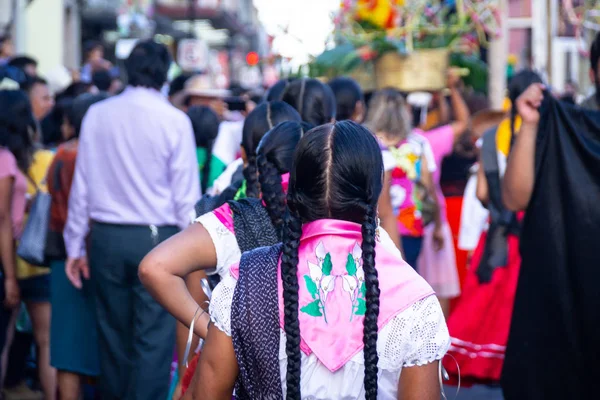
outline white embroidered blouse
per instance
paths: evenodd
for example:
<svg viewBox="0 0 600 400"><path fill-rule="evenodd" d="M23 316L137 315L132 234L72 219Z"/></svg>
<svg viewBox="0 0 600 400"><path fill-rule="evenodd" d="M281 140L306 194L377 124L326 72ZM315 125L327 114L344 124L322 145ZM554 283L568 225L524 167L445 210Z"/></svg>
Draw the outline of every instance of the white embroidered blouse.
<svg viewBox="0 0 600 400"><path fill-rule="evenodd" d="M427 364L441 359L448 350L450 343L449 334L441 308L436 297L431 295L415 303L392 319L380 330L377 344L379 356L378 400L397 399L398 383L402 369ZM343 399L364 399L364 367L362 350L334 374L320 362L314 353L308 356L302 352L301 371L301 392L304 399L338 400ZM237 280L229 273L215 289L210 306L211 318L216 327L228 335L231 336L231 304ZM287 365L287 358L285 350L285 332L280 330L279 358L283 389L285 392L285 377Z"/></svg>

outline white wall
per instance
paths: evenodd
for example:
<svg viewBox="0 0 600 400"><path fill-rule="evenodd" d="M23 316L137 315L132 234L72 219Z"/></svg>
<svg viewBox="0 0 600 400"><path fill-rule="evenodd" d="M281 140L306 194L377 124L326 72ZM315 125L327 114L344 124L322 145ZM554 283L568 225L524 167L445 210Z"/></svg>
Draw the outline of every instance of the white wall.
<svg viewBox="0 0 600 400"><path fill-rule="evenodd" d="M50 71L54 68L60 65L64 65L64 48L65 44L64 37L65 22L64 13L64 0L35 0L27 6L24 20L26 25L25 53L32 56L37 59L39 64L38 69L42 76Z"/></svg>

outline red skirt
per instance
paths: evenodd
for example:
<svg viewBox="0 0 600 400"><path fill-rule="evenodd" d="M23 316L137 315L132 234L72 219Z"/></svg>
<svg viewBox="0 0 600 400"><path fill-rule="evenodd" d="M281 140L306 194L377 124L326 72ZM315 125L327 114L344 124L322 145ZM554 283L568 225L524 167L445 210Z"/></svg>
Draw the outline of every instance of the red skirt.
<svg viewBox="0 0 600 400"><path fill-rule="evenodd" d="M200 353L197 353L192 359L189 363L187 368L182 379L181 389L182 391L182 396L185 394L190 385L196 370L199 361Z"/></svg>
<svg viewBox="0 0 600 400"><path fill-rule="evenodd" d="M450 357L444 358L444 366L450 375L456 378L459 372L457 365L460 369L460 378L465 384L496 382L500 380L510 325L520 266L519 242L516 236L508 236L508 265L494 270L491 282L481 284L475 272L483 254L486 237L484 232L473 255L471 267L468 272L462 290L462 294L447 322L451 338L450 354L455 358L456 362Z"/></svg>

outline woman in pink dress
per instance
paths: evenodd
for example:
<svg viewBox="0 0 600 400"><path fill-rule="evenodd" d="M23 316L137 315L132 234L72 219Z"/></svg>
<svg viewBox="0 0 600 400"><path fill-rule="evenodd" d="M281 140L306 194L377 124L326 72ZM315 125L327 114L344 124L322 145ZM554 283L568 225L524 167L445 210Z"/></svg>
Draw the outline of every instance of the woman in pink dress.
<svg viewBox="0 0 600 400"><path fill-rule="evenodd" d="M429 140L437 168L432 174L432 178L434 183L440 209L440 217L442 221L442 232L444 236L443 247L439 250L435 249L433 237L434 231L433 223L425 227L424 232L422 249L418 261L418 271L434 289L447 316L449 311L449 300L460 295L460 285L453 242L453 235L447 220L446 209L446 201L441 189L440 182L442 160L453 152L454 144L467 128L470 116L468 108L459 90L460 78L450 72L448 79L448 87L450 91L450 97L455 120L450 123L431 130L418 132ZM441 110L445 112L446 103L444 99L440 103Z"/></svg>

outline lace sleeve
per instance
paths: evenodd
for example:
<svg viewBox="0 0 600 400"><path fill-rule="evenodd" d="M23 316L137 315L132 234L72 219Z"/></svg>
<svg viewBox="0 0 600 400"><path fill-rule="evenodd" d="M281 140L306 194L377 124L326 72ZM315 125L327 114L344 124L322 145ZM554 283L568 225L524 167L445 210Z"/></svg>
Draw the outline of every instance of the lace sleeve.
<svg viewBox="0 0 600 400"><path fill-rule="evenodd" d="M412 328L410 331L410 349L406 355L404 362L403 367L419 366L442 359L449 347L450 343L450 339L448 330L442 310L436 297L432 295L412 305L414 311Z"/></svg>
<svg viewBox="0 0 600 400"><path fill-rule="evenodd" d="M214 268L205 270L208 275L213 275L217 274L222 278L228 275L228 268L235 263L239 262L241 255L237 241L234 234L217 218L212 211L197 218L195 222L202 224L209 234L215 248L217 259L217 264Z"/></svg>
<svg viewBox="0 0 600 400"><path fill-rule="evenodd" d="M231 311L233 296L237 281L234 277L229 274L228 273L216 287L213 292L209 308L211 319L215 326L229 336L231 336Z"/></svg>

